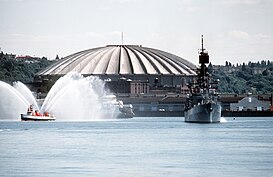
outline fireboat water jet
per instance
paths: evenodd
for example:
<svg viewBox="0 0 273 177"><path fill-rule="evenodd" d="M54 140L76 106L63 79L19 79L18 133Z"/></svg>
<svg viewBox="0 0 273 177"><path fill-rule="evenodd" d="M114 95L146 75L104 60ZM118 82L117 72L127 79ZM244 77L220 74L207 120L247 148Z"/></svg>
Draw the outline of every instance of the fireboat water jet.
<svg viewBox="0 0 273 177"><path fill-rule="evenodd" d="M116 100L116 97L113 95L109 97L110 93L105 90L104 82L97 77L90 76L88 77L84 77L77 73L70 73L58 79L50 90L41 107L41 112L50 112L50 114L54 114L58 120L84 120L88 121L93 120L100 120L103 118L110 118L114 119L122 115L128 118L133 116L132 107L125 107L122 102ZM39 107L36 100L29 89L24 84L19 82L13 83L13 87L5 82L0 81L0 87L1 91L0 94L1 98L0 103L0 119L17 120L19 115L26 112L27 108L31 105L39 111Z"/></svg>

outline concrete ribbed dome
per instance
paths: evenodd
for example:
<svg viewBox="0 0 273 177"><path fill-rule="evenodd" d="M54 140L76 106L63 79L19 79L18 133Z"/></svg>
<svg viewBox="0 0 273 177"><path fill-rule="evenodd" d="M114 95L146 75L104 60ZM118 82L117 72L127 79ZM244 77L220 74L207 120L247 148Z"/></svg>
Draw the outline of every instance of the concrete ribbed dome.
<svg viewBox="0 0 273 177"><path fill-rule="evenodd" d="M95 48L79 52L68 56L55 63L49 67L42 71L37 74L40 75L62 75L66 74L70 72L77 72L84 75L117 75L144 74L155 75L159 74L168 75L191 75L195 74L196 66L190 62L184 59L169 53L160 50L134 45L110 45L103 47Z"/></svg>

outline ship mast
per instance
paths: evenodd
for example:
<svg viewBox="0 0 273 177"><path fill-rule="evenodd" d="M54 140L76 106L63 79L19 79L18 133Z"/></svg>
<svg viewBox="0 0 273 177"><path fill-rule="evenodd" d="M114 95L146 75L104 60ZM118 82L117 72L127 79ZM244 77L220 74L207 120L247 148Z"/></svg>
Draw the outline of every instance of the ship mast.
<svg viewBox="0 0 273 177"><path fill-rule="evenodd" d="M209 62L209 57L208 52L206 52L204 48L203 35L201 35L201 49L199 55L199 64L201 64L201 68L200 66L198 77L200 85L199 85L201 89L206 89L208 86L208 76L206 64L210 63Z"/></svg>
<svg viewBox="0 0 273 177"><path fill-rule="evenodd" d="M201 47L202 45L201 51L204 52L205 50L203 46L203 35L201 35Z"/></svg>

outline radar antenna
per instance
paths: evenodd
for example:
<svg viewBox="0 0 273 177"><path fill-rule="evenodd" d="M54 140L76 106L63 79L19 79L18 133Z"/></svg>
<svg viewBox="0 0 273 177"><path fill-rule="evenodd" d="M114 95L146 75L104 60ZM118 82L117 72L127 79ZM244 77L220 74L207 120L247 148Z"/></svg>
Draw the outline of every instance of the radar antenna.
<svg viewBox="0 0 273 177"><path fill-rule="evenodd" d="M203 35L201 35L201 43L202 47L201 45L202 49L201 47L201 52L204 52L205 50L203 46Z"/></svg>

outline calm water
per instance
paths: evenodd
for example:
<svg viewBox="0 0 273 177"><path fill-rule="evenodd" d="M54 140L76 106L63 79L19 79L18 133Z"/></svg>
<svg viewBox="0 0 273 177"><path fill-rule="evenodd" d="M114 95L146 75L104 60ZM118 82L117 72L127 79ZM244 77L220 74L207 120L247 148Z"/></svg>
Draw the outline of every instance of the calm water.
<svg viewBox="0 0 273 177"><path fill-rule="evenodd" d="M219 124L195 124L185 123L183 118L135 118L131 119L85 122L34 122L0 121L0 176L97 176L130 176L156 176L256 176L273 176L273 118L236 118L236 120L227 117L227 122Z"/></svg>

